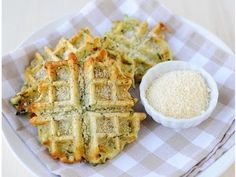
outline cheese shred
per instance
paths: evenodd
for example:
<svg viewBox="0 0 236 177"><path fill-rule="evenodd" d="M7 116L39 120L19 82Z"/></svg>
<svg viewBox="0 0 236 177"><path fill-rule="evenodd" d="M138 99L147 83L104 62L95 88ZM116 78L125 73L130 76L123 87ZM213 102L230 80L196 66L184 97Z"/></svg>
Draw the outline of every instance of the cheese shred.
<svg viewBox="0 0 236 177"><path fill-rule="evenodd" d="M178 119L185 118L191 118L200 114L205 111L208 105L209 99L209 89L204 79L201 74L195 71L183 70L185 71L174 71L166 73L157 78L148 89L146 93L147 98L152 107L153 107L159 112L166 116L173 117Z"/></svg>

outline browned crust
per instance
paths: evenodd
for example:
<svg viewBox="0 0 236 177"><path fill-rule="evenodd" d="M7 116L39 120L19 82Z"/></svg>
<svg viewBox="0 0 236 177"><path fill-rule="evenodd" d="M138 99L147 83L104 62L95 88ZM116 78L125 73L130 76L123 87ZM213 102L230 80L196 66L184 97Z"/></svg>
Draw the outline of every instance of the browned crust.
<svg viewBox="0 0 236 177"><path fill-rule="evenodd" d="M29 121L31 125L36 126L43 125L47 123L49 121L45 121L41 119L37 116L35 116L31 118L30 117Z"/></svg>

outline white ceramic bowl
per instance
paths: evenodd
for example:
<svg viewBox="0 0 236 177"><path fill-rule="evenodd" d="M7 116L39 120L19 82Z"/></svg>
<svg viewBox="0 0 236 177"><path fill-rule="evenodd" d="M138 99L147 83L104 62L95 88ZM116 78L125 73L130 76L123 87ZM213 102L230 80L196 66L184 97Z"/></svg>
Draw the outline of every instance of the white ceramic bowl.
<svg viewBox="0 0 236 177"><path fill-rule="evenodd" d="M140 94L141 100L144 106L147 113L157 122L163 125L164 126L172 128L177 129L187 128L196 126L208 118L216 107L218 98L218 91L216 83L210 74L209 74L203 69L197 66L187 62L179 61L167 61L169 62L164 62L156 65L147 71L147 72L142 79L140 86ZM153 108L149 103L146 97L146 91L150 86L153 81L154 80L161 74L163 74L175 70L190 70L199 72L202 75L206 82L210 91L210 98L208 107L204 112L199 115L192 118L186 119L178 119L171 117L164 116L164 115Z"/></svg>

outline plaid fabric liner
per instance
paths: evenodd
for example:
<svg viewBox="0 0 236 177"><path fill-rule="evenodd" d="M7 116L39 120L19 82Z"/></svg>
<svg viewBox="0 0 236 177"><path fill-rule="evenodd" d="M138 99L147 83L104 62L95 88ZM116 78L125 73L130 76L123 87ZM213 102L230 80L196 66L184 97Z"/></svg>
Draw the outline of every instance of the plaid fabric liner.
<svg viewBox="0 0 236 177"><path fill-rule="evenodd" d="M3 114L17 134L33 153L52 173L66 177L78 177L123 176L127 177L132 176L138 177L141 176L151 177L162 176L193 176L203 170L206 163L207 159L211 159L211 163L234 144L233 136L235 131L229 128L234 126L234 95L235 91L234 84L234 56L218 47L207 39L207 36L202 36L190 26L175 16L166 8L157 1L153 0L140 0L136 1L114 0L100 0L96 1L92 1L77 14L71 18L58 28L52 31L48 36L22 48L16 50L3 57L2 66L2 81L3 99L2 97ZM197 127L181 130L175 130L161 126L149 118L142 123L139 137L137 141L129 145L115 158L102 165L92 166L86 163L64 164L51 158L45 149L38 141L37 136L36 129L28 124L28 120L15 115L15 110L9 102L9 98L19 91L23 83L23 71L33 57L36 51L42 51L43 46L47 45L53 47L62 36L70 37L84 27L89 27L94 35L101 35L111 27L112 20L122 19L124 14L144 20L147 20L151 26L160 21L164 22L172 29L172 33L167 34L167 40L171 47L176 60L182 60L187 61L202 67L212 75L217 83L219 91L219 98L217 107L209 119L205 121ZM143 110L140 104L136 109ZM222 146L227 142L227 146Z"/></svg>

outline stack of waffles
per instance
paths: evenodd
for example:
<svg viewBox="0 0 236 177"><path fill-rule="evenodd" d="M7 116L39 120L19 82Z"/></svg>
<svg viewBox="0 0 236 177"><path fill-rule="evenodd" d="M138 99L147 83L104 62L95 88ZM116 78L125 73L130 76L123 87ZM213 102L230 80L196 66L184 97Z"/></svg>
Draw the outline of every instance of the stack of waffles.
<svg viewBox="0 0 236 177"><path fill-rule="evenodd" d="M150 32L147 31L147 24L134 19L126 19L128 20L115 22L111 31L105 34L103 38L93 37L88 29L84 29L70 39L62 38L54 50L46 47L43 55L36 53L35 57L25 71L25 82L20 92L10 100L17 110L17 114L29 113L30 123L38 128L38 134L40 142L46 147L53 158L69 163L85 160L93 164L103 163L107 160L112 158L122 151L125 145L132 142L137 139L138 132L140 128L140 122L147 116L143 113L134 112L133 107L137 99L130 95L129 90L134 82L138 82L148 68L159 62L171 59L171 53L161 31L165 28L163 24L159 24Z"/></svg>

